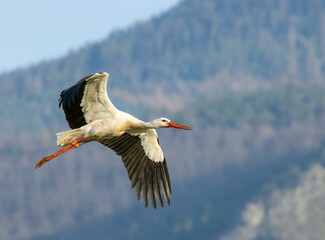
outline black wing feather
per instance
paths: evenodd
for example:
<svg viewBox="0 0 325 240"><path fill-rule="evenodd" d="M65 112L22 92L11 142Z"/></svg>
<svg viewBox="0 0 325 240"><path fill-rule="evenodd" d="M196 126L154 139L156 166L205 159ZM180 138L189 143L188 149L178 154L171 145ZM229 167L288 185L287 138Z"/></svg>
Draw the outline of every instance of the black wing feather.
<svg viewBox="0 0 325 240"><path fill-rule="evenodd" d="M150 201L154 209L155 208L156 208L155 194L154 191L155 193L154 186L154 179L152 169L150 169L149 171L148 169L147 176L147 182L149 187L150 193Z"/></svg>
<svg viewBox="0 0 325 240"><path fill-rule="evenodd" d="M169 175L165 159L161 162L154 162L147 157L141 145L141 139L137 136L133 136L127 133L125 133L119 137L115 137L101 141L102 144L110 148L123 158L122 160L127 170L129 179L130 179L132 188L136 188L136 196L139 201L141 194L145 205L147 208L148 200L148 193L150 196L150 201L153 207L156 208L156 198L160 206L163 206L162 194L169 206L170 200L171 192Z"/></svg>
<svg viewBox="0 0 325 240"><path fill-rule="evenodd" d="M163 202L161 192L161 186L159 176L157 170L158 172L158 168L155 165L154 168L154 181L155 185L154 189L155 191L155 195L157 199L160 206L163 207Z"/></svg>
<svg viewBox="0 0 325 240"><path fill-rule="evenodd" d="M73 129L81 127L87 124L87 123L84 117L84 114L80 105L83 95L86 83L88 78L94 75L91 75L84 78L79 81L73 86L61 92L59 100L59 107L63 106L62 107L64 111L65 115L65 117L71 129Z"/></svg>

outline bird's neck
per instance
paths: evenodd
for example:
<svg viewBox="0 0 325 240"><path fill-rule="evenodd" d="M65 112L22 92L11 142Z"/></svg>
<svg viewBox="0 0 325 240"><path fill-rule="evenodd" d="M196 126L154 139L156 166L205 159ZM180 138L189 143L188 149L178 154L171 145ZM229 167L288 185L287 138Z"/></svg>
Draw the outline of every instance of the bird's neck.
<svg viewBox="0 0 325 240"><path fill-rule="evenodd" d="M152 122L143 122L141 121L136 128L141 129L154 129L158 127Z"/></svg>
<svg viewBox="0 0 325 240"><path fill-rule="evenodd" d="M140 120L136 120L138 121L134 121L126 123L122 128L124 131L127 130L136 131L140 131L140 132L147 129L152 129L156 128L153 122L144 122Z"/></svg>
<svg viewBox="0 0 325 240"><path fill-rule="evenodd" d="M155 128L153 120L152 122L145 122L134 117L127 113L120 111L121 118L124 120L119 122L121 130L125 131L136 130L134 131L140 130L151 129Z"/></svg>

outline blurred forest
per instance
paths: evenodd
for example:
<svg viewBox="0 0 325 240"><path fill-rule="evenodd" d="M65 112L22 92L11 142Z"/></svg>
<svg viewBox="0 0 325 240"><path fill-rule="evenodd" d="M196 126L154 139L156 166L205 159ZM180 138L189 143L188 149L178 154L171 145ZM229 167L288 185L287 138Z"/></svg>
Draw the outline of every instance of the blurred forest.
<svg viewBox="0 0 325 240"><path fill-rule="evenodd" d="M318 0L185 0L172 9L146 22L140 22L126 29L113 32L104 40L90 44L61 58L47 61L22 69L0 75L0 119L2 126L0 145L0 239L28 239L32 240L55 239L206 239L236 240L307 239L320 239L324 236L325 168L325 84L325 1ZM160 141L168 163L172 184L171 206L158 209L145 208L137 201L120 158L110 150L96 143L90 143L64 155L38 170L34 170L34 164L42 158L58 150L55 133L68 129L63 112L58 106L59 93L86 75L103 71L109 72L108 92L113 103L120 109L147 121L163 116L193 127L193 131L158 130Z"/></svg>

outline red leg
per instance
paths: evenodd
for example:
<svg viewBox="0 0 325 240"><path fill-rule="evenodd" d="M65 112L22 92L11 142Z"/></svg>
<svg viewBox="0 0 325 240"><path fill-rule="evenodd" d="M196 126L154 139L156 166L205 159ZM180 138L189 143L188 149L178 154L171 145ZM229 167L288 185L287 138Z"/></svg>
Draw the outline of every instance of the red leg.
<svg viewBox="0 0 325 240"><path fill-rule="evenodd" d="M84 136L73 141L69 144L57 152L51 155L52 156L45 157L35 165L35 169L38 168L39 168L45 163L62 154L74 148L80 147L79 146L79 141L83 139L84 139Z"/></svg>

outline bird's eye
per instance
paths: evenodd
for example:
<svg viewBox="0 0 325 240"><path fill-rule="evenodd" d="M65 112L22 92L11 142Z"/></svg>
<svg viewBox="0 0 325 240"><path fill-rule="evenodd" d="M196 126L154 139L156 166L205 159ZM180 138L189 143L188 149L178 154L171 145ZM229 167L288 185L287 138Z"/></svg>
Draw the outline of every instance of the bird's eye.
<svg viewBox="0 0 325 240"><path fill-rule="evenodd" d="M162 122L167 122L167 120L163 119Z"/></svg>

